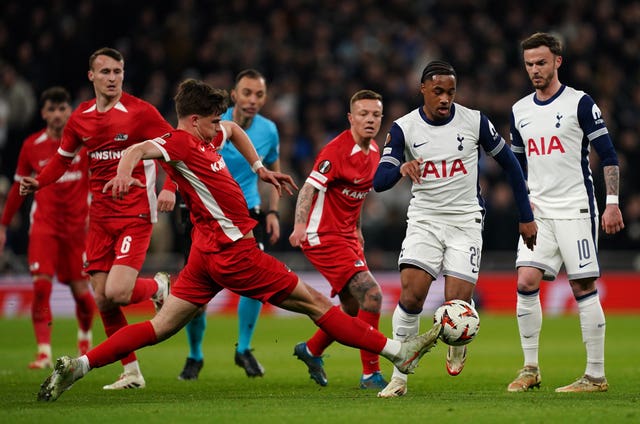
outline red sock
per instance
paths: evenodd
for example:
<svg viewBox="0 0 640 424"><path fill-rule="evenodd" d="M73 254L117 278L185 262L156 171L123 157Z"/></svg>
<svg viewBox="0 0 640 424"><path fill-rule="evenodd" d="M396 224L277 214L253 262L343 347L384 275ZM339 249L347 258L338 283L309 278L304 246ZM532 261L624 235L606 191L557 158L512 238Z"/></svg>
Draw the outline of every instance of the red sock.
<svg viewBox="0 0 640 424"><path fill-rule="evenodd" d="M104 311L100 311L100 313L105 330L106 335L109 337L116 333L120 329L127 326L127 321L125 316L120 307L115 308ZM128 355L121 361L123 365L134 361L137 359L134 352L132 350L131 353Z"/></svg>
<svg viewBox="0 0 640 424"><path fill-rule="evenodd" d="M156 293L158 289L158 285L156 281L152 278L144 278L138 277L135 282L130 301L129 304L134 304L139 303L143 301L149 300L150 297Z"/></svg>
<svg viewBox="0 0 640 424"><path fill-rule="evenodd" d="M157 338L150 320L145 322L129 325L122 328L109 337L104 341L86 354L91 368L96 368L104 366L126 357L132 355L135 350L157 343Z"/></svg>
<svg viewBox="0 0 640 424"><path fill-rule="evenodd" d="M361 360L363 368L363 374L371 374L380 371L379 358L378 354L371 353L365 350L360 351ZM365 311L360 309L358 313L357 318L371 325L373 328L378 329L379 327L380 313L376 313Z"/></svg>
<svg viewBox="0 0 640 424"><path fill-rule="evenodd" d="M33 291L34 295L31 310L32 320L37 344L51 344L51 337L52 315L50 305L50 300L52 289L52 282L45 278L37 278L34 282L34 287Z"/></svg>
<svg viewBox="0 0 640 424"><path fill-rule="evenodd" d="M321 356L325 349L332 343L333 343L334 339L329 336L326 332L319 328L314 334L307 342L307 347L313 356Z"/></svg>
<svg viewBox="0 0 640 424"><path fill-rule="evenodd" d="M91 330L93 319L95 312L96 306L95 301L91 292L87 291L86 293L75 298L76 306L76 315L78 322L79 329L84 332Z"/></svg>
<svg viewBox="0 0 640 424"><path fill-rule="evenodd" d="M380 353L387 342L387 338L381 333L369 324L364 322L357 318L352 317L343 312L338 306L334 306L321 317L317 320L316 324L330 336L340 343L349 346L369 351L375 353Z"/></svg>

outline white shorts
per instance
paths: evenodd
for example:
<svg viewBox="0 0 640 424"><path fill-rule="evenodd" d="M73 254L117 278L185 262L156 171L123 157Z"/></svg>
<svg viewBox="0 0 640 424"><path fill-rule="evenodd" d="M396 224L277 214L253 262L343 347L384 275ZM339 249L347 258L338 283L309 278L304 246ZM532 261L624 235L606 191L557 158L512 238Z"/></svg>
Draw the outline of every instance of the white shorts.
<svg viewBox="0 0 640 424"><path fill-rule="evenodd" d="M521 236L519 240L516 267L526 266L538 268L544 271L544 280L554 280L564 262L569 281L570 280L601 276L597 255L598 230L599 220L595 218L553 220L545 218L535 218L538 227L537 242L533 252L525 246Z"/></svg>
<svg viewBox="0 0 640 424"><path fill-rule="evenodd" d="M480 265L482 245L482 223L480 219L474 219L471 226L462 227L433 222L409 222L397 265L409 264L420 268L427 272L435 279L440 273L465 280L474 284L477 282Z"/></svg>

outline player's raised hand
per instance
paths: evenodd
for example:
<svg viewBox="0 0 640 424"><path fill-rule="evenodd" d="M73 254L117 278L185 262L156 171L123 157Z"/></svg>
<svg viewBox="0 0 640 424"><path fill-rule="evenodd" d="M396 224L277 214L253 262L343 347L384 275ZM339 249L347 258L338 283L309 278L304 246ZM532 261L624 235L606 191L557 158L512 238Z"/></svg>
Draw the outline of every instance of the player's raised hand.
<svg viewBox="0 0 640 424"><path fill-rule="evenodd" d="M400 167L400 172L403 177L407 176L411 179L414 184L419 184L421 180L421 171L420 167L423 161L422 157L417 159L403 163Z"/></svg>
<svg viewBox="0 0 640 424"><path fill-rule="evenodd" d="M113 199L122 199L129 191L131 186L134 186L144 188L145 186L140 180L131 176L123 175L115 175L117 176L107 182L103 188L102 192L105 193L111 189Z"/></svg>
<svg viewBox="0 0 640 424"><path fill-rule="evenodd" d="M20 181L19 195L25 196L34 192L39 188L39 182L35 178L31 177L23 177Z"/></svg>
<svg viewBox="0 0 640 424"><path fill-rule="evenodd" d="M261 167L256 171L260 179L271 184L275 186L280 196L282 196L282 189L284 189L289 195L293 195L293 189L297 190L298 188L294 181L292 177L287 174L282 173L268 170L264 167Z"/></svg>

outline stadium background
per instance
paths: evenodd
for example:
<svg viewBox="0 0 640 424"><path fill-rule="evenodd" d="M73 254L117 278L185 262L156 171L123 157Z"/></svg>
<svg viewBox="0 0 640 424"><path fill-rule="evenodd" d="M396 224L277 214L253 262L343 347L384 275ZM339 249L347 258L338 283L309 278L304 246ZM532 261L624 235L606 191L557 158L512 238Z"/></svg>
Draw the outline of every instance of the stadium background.
<svg viewBox="0 0 640 424"><path fill-rule="evenodd" d="M276 121L280 130L282 167L301 185L319 148L348 125L346 118L349 96L359 88L374 89L384 95L385 117L377 142L381 143L392 121L422 103L418 91L419 72L430 59L441 58L454 64L459 76L457 102L485 112L507 139L510 104L532 90L521 62L519 40L537 30L559 33L567 46L560 74L561 82L589 92L602 110L621 161L621 207L627 228L617 236L600 235L601 283L616 300L603 300L606 309L617 308L640 311L630 300L639 298L640 239L640 119L640 1L544 1L527 4L484 0L417 1L331 0L268 0L221 2L194 0L153 3L117 0L42 1L4 0L0 7L0 207L12 179L18 152L25 136L42 127L36 100L43 88L61 84L71 90L75 104L94 95L86 76L88 55L102 45L121 49L125 57L125 90L152 102L173 125L175 121L172 99L176 84L187 76L201 78L220 88L232 88L234 74L247 67L257 68L267 76L270 98L262 113ZM499 309L515 304L513 267L517 229L515 210L509 189L494 161L483 158L483 194L488 202L482 277L478 287L486 302L495 293L504 293ZM405 226L405 212L410 195L407 183L390 192L368 196L363 222L369 264L376 272L391 303L398 280L394 269ZM26 269L27 207L11 224L8 243L0 259L0 317L24 312L21 305L29 302L30 280ZM157 225L143 273L164 269L175 273L181 267L183 231L177 214L165 214ZM297 270L309 272L312 268L300 253L288 246L296 197L281 201L282 238L271 252ZM595 155L592 160L599 203L604 199L603 178ZM57 287L53 302L67 302L64 288ZM323 286L317 274L304 275Z"/></svg>

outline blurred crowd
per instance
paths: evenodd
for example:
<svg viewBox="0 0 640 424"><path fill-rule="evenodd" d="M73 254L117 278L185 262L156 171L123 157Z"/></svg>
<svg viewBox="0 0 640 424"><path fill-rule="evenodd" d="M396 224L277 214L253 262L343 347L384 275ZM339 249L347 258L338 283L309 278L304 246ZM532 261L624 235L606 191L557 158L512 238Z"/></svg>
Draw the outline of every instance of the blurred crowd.
<svg viewBox="0 0 640 424"><path fill-rule="evenodd" d="M640 1L611 1L561 0L522 3L484 0L384 0L266 0L143 2L116 0L5 0L0 3L0 144L2 177L0 193L5 193L13 174L17 155L24 137L43 126L36 98L48 86L61 85L72 91L75 104L93 96L87 77L88 56L102 45L117 48L125 55L125 90L154 104L172 125L176 122L172 98L178 82L187 77L201 78L218 87L231 89L236 72L249 67L258 69L267 77L269 100L262 113L276 122L280 132L282 166L301 186L320 147L347 127L348 100L357 89L374 89L384 96L385 119L377 141L381 145L393 120L420 105L419 84L420 72L427 62L438 57L453 63L459 76L457 102L485 112L508 140L510 108L515 101L532 91L522 63L519 41L537 30L559 33L566 46L560 81L589 93L601 108L619 156L621 168L621 207L627 228L618 236L600 236L600 249L640 249L640 167L634 166L640 156ZM401 182L402 188L368 196L363 223L369 256L398 251L404 232L410 185ZM517 235L517 218L509 187L494 160L482 158L482 189L488 204L485 237L485 250L515 250ZM160 251L181 251L182 237L178 213L161 220L154 235L153 249ZM281 202L282 237L275 250L291 250L288 241L296 197ZM26 252L26 214L14 220L8 248L19 254ZM603 178L595 155L591 155L599 204L604 198Z"/></svg>

